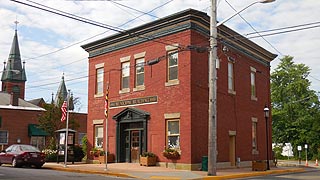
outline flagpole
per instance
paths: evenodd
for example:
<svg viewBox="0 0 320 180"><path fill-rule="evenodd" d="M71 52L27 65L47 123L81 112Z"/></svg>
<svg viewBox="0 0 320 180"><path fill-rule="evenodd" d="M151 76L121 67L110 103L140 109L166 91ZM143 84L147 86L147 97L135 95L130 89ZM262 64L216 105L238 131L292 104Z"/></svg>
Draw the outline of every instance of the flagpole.
<svg viewBox="0 0 320 180"><path fill-rule="evenodd" d="M109 82L107 82L106 94L105 105L105 119L106 117L105 126L106 126L105 129L105 150L106 148L105 155L105 160L106 164L105 171L109 170L108 169L108 165L107 167L108 161L107 163L108 157L107 159L108 153L108 120L109 108L108 103L109 87Z"/></svg>
<svg viewBox="0 0 320 180"><path fill-rule="evenodd" d="M69 116L69 102L70 94L70 90L68 90L67 101L67 110L66 125L66 130L65 145L65 154L64 167L67 167L67 162L68 146L68 132Z"/></svg>

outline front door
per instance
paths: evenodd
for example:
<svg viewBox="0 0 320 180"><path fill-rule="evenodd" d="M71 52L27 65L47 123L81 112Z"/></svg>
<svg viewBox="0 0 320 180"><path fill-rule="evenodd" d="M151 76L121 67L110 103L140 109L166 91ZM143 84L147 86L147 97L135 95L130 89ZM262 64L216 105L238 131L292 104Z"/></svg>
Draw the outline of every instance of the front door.
<svg viewBox="0 0 320 180"><path fill-rule="evenodd" d="M141 140L140 135L141 135L139 130L135 130L131 131L131 160L132 163L139 163L140 147L141 145L140 138Z"/></svg>

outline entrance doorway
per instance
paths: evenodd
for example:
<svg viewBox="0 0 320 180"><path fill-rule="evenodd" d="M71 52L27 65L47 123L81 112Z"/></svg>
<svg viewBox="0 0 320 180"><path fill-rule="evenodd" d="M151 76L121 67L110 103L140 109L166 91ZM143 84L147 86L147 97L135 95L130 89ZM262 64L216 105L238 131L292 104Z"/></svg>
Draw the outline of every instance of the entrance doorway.
<svg viewBox="0 0 320 180"><path fill-rule="evenodd" d="M135 108L127 108L113 117L116 121L116 162L124 162L139 163L140 153L147 151L147 121L149 117L149 113Z"/></svg>
<svg viewBox="0 0 320 180"><path fill-rule="evenodd" d="M235 146L235 137L237 136L231 135L229 137L229 160L231 164L231 166L235 166L236 164L235 159L236 161Z"/></svg>
<svg viewBox="0 0 320 180"><path fill-rule="evenodd" d="M141 143L140 142L140 132L138 131L131 131L131 162L134 163L139 163L140 147Z"/></svg>

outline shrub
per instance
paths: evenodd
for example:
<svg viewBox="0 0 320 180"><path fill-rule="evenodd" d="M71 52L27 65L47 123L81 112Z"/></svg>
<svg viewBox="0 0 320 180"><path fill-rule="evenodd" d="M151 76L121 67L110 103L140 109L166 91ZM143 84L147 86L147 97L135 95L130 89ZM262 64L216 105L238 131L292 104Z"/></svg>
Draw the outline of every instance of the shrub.
<svg viewBox="0 0 320 180"><path fill-rule="evenodd" d="M156 157L156 155L154 153L150 152L143 152L141 155L141 157Z"/></svg>

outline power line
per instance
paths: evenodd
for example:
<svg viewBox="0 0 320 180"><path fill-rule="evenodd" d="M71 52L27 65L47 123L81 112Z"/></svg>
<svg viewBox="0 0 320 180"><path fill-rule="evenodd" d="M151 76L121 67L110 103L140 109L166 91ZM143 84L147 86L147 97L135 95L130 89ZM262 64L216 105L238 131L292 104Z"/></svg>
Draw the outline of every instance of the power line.
<svg viewBox="0 0 320 180"><path fill-rule="evenodd" d="M263 38L263 40L267 43L277 52L282 56L284 55L276 48L266 39L262 36L261 35L246 19L240 14L238 14L241 18L243 20L248 24L251 28L252 29L262 38ZM225 0L228 5L236 12L238 11L226 0Z"/></svg>

